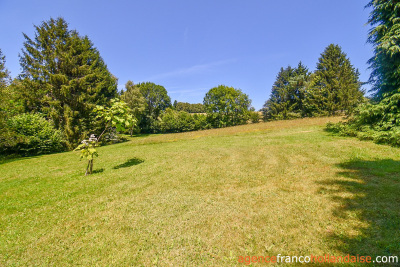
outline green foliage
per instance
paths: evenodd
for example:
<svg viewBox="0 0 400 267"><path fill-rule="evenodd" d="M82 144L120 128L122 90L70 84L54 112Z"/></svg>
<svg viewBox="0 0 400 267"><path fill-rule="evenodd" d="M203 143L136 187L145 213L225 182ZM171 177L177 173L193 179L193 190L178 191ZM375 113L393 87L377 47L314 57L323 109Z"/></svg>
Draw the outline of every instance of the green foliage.
<svg viewBox="0 0 400 267"><path fill-rule="evenodd" d="M98 153L96 149L97 145L98 147L97 137L96 139L94 135L90 135L92 136L87 140L83 140L79 146L74 150L77 151L81 151L80 158L83 159L92 160L96 157L98 157Z"/></svg>
<svg viewBox="0 0 400 267"><path fill-rule="evenodd" d="M183 111L177 111L170 108L167 108L165 112L162 114L160 119L154 128L155 132L161 132L163 133L168 132L172 133L173 132L182 132L198 130L207 129L212 128L207 121L207 116L203 114L191 114L187 112Z"/></svg>
<svg viewBox="0 0 400 267"><path fill-rule="evenodd" d="M75 151L81 151L80 157L88 160L88 164L86 170L85 175L92 174L93 170L93 165L94 157L99 157L96 149L105 134L115 128L117 132L121 132L125 131L130 128L134 127L136 123L136 119L132 116L132 112L128 106L128 104L118 99L111 99L111 107L105 107L99 105L92 111L97 114L97 118L105 123L105 127L102 133L101 133L97 139L93 133L88 140L83 140L79 146L75 148Z"/></svg>
<svg viewBox="0 0 400 267"><path fill-rule="evenodd" d="M2 88L7 87L11 80L10 77L9 72L5 65L6 59L5 61L5 57L0 48L0 88Z"/></svg>
<svg viewBox="0 0 400 267"><path fill-rule="evenodd" d="M19 153L26 154L26 152L18 151L18 147L25 142L29 143L29 138L15 132L15 130L10 128L8 121L11 117L21 113L21 105L16 101L15 95L13 90L14 86L11 82L10 74L8 70L5 65L6 61L5 57L0 48L0 131L0 154L10 154Z"/></svg>
<svg viewBox="0 0 400 267"><path fill-rule="evenodd" d="M9 84L9 85L4 87L0 87L0 112L2 118L9 117L11 117L18 114L24 113L24 110L23 103L21 100L19 90L19 86L20 82L16 79Z"/></svg>
<svg viewBox="0 0 400 267"><path fill-rule="evenodd" d="M274 83L269 100L264 104L263 109L264 120L273 120L292 119L301 117L304 113L303 106L304 97L306 90L306 86L310 76L308 69L300 62L296 69L289 66L285 69L281 68Z"/></svg>
<svg viewBox="0 0 400 267"><path fill-rule="evenodd" d="M250 111L250 119L252 123L259 123L261 118L261 116L259 112L254 111Z"/></svg>
<svg viewBox="0 0 400 267"><path fill-rule="evenodd" d="M5 128L0 138L0 151L5 154L20 154L25 156L30 155L35 155L59 152L65 150L65 142L60 131L55 129L52 124L39 114L21 114L15 116L8 120L6 126L4 123Z"/></svg>
<svg viewBox="0 0 400 267"><path fill-rule="evenodd" d="M117 81L108 70L99 53L87 36L82 37L74 30L69 30L67 22L62 17L42 22L41 26L35 26L35 38L32 39L25 34L24 48L20 57L22 72L19 78L21 82L20 91L26 111L37 111L52 119L56 128L62 130L70 147L74 145L96 127L90 114L96 105L106 105L109 100L117 95Z"/></svg>
<svg viewBox="0 0 400 267"><path fill-rule="evenodd" d="M370 78L376 98L380 101L376 103L367 103L359 106L352 117L346 123L331 124L327 126L328 130L338 133L342 135L355 136L361 139L372 140L378 143L384 143L396 146L400 146L400 54L400 46L398 40L400 37L400 3L396 1L373 0L367 5L373 8L370 17L369 22L373 28L370 32L368 41L374 45L374 55L369 61L372 73Z"/></svg>
<svg viewBox="0 0 400 267"><path fill-rule="evenodd" d="M206 111L204 105L200 103L192 104L185 102L176 102L175 100L174 104L174 108L178 111L185 111L189 113L205 113Z"/></svg>
<svg viewBox="0 0 400 267"><path fill-rule="evenodd" d="M353 116L348 121L335 124L328 124L327 129L330 131L346 136L354 136L364 140L372 140L377 143L384 143L396 146L400 146L400 92L396 93L386 97L380 102L375 104L371 103L367 103L359 106L355 111Z"/></svg>
<svg viewBox="0 0 400 267"><path fill-rule="evenodd" d="M304 100L304 112L306 116L333 115L337 113L351 113L356 106L363 101L363 94L359 80L359 72L351 65L350 61L338 45L330 44L324 51L319 59L315 73L311 77L310 82L307 87Z"/></svg>
<svg viewBox="0 0 400 267"><path fill-rule="evenodd" d="M132 112L132 114L137 121L137 125L140 124L140 120L141 120L144 114L144 112L146 108L146 100L140 91L139 87L135 85L134 85L132 81L128 81L125 85L125 89L127 89L121 95L121 100L125 102L128 106ZM131 133L135 129L131 128Z"/></svg>
<svg viewBox="0 0 400 267"><path fill-rule="evenodd" d="M167 108L172 106L170 97L168 95L166 90L163 86L159 85L149 82L141 83L136 85L145 99L145 109L141 119L140 120L140 128L145 131L151 131L151 126L157 120L161 113L163 111Z"/></svg>
<svg viewBox="0 0 400 267"><path fill-rule="evenodd" d="M400 87L400 45L399 41L400 37L400 1L375 0L371 0L368 5L368 7L372 7L368 23L373 27L369 33L368 42L374 46L374 55L369 61L370 67L372 70L370 80L373 86L372 89L378 99L382 99L385 93L395 93Z"/></svg>
<svg viewBox="0 0 400 267"><path fill-rule="evenodd" d="M5 57L0 49L0 121L5 126L6 119L23 112L23 109L20 101L18 101L16 92L15 91L16 84L19 82L15 81L12 82L10 76L9 72L5 66ZM4 129L4 127L0 127L0 128Z"/></svg>
<svg viewBox="0 0 400 267"><path fill-rule="evenodd" d="M248 121L250 113L250 109L251 101L247 95L243 93L240 89L237 89L223 85L220 85L209 90L204 98L203 103L205 107L209 120L213 127L223 127L244 124Z"/></svg>
<svg viewBox="0 0 400 267"><path fill-rule="evenodd" d="M98 157L98 153L96 149L97 146L99 146L98 141L98 139L92 134L88 140L83 140L80 145L76 148L75 147L75 151L81 151L80 158L83 159L83 158L88 160L88 164L86 170L85 175L92 174L93 172L93 167L94 157Z"/></svg>
<svg viewBox="0 0 400 267"><path fill-rule="evenodd" d="M300 62L296 69L289 66L285 69L281 68L272 89L270 98L264 105L263 109L264 119L269 120L294 119L294 118L332 115L339 113L351 113L358 104L364 101L363 94L359 80L359 72L351 65L350 61L338 45L330 44L322 54L317 65L317 69L314 73L310 73L306 67Z"/></svg>
<svg viewBox="0 0 400 267"><path fill-rule="evenodd" d="M111 128L115 128L117 132L123 132L130 128L135 126L137 120L132 116L132 112L127 103L124 102L117 99L111 99L111 107L106 107L98 105L96 107L93 111L97 114L97 118L103 120L105 123L105 128L99 138L100 139L105 132Z"/></svg>

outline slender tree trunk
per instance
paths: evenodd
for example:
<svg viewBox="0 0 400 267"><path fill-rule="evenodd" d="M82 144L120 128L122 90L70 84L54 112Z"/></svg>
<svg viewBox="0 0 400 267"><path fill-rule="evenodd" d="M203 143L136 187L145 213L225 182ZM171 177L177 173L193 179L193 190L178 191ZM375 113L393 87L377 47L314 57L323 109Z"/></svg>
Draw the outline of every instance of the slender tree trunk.
<svg viewBox="0 0 400 267"><path fill-rule="evenodd" d="M93 160L94 159L90 160L90 174L92 174L93 170Z"/></svg>
<svg viewBox="0 0 400 267"><path fill-rule="evenodd" d="M89 173L90 163L90 159L88 162L88 164L86 170L85 175L86 177Z"/></svg>

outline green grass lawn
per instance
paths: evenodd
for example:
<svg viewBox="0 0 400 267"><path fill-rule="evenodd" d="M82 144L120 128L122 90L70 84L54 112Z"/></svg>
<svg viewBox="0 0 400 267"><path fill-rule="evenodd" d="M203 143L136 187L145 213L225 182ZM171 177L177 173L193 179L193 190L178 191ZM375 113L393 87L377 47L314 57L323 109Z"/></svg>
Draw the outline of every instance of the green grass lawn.
<svg viewBox="0 0 400 267"><path fill-rule="evenodd" d="M236 265L239 256L254 255L348 255L400 255L400 149L350 138L334 136L324 131L326 123L340 118L316 118L255 124L196 132L133 137L129 142L99 148L99 158L94 160L94 175L84 176L86 161L79 161L79 152L71 152L27 158L0 163L0 266L51 265L55 266L76 265L154 265L195 266Z"/></svg>

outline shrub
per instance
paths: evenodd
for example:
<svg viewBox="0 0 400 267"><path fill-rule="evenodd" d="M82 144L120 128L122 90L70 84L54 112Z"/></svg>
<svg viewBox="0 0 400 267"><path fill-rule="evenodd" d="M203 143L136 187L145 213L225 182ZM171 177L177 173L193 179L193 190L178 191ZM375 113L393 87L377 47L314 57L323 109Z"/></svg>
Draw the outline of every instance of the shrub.
<svg viewBox="0 0 400 267"><path fill-rule="evenodd" d="M193 117L195 121L195 130L199 130L210 129L212 128L211 124L209 123L207 119L207 115L203 114L194 114Z"/></svg>
<svg viewBox="0 0 400 267"><path fill-rule="evenodd" d="M369 103L360 105L355 111L353 116L346 122L342 122L335 124L328 124L326 130L346 136L355 136L362 140L372 140L377 143L384 143L396 146L400 146L400 92L391 95L387 95L383 100L378 103L374 104Z"/></svg>
<svg viewBox="0 0 400 267"><path fill-rule="evenodd" d="M16 115L7 121L6 137L0 141L0 151L6 154L35 155L59 152L65 150L65 141L63 140L62 133L54 128L51 122L47 121L41 114L25 114Z"/></svg>
<svg viewBox="0 0 400 267"><path fill-rule="evenodd" d="M250 119L252 123L259 123L259 120L260 122L261 117L259 113L259 112L254 111L250 111Z"/></svg>

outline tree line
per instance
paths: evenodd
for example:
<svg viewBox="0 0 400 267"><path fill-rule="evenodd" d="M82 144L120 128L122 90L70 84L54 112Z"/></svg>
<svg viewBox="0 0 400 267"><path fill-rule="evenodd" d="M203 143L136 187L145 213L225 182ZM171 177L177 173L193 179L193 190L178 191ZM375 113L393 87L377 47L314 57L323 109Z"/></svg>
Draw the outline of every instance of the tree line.
<svg viewBox="0 0 400 267"><path fill-rule="evenodd" d="M174 108L178 111L185 111L189 113L204 113L207 111L202 103L197 103L193 104L185 102L178 102L176 99L173 104Z"/></svg>
<svg viewBox="0 0 400 267"><path fill-rule="evenodd" d="M357 105L365 101L363 90L361 88L362 84L359 80L359 74L358 70L354 68L349 59L339 45L330 44L323 52L318 60L317 66L315 72L310 72L307 67L300 62L294 69L290 66L285 68L281 68L273 85L270 97L265 103L262 110L264 115L265 120L291 119L304 117L329 116L340 114L348 114L352 112Z"/></svg>
<svg viewBox="0 0 400 267"><path fill-rule="evenodd" d="M82 36L75 30L70 30L64 18L51 19L35 26L35 33L33 37L23 34L25 39L20 57L21 72L13 81L5 65L5 56L0 52L0 126L2 130L0 134L0 153L40 154L72 149L91 134L99 135L106 124L106 119L99 119L93 111L99 106L110 107L113 99L119 99L127 104L130 114L135 118L136 126L129 129L126 133L143 132L155 133L187 131L236 125L246 123L251 114L249 97L239 89L221 85L211 89L207 94L203 104L193 104L177 102L173 106L164 86L149 82L135 84L131 81L127 82L123 91L117 91L117 78L111 74L99 52L87 36ZM219 98L224 99L223 104Z"/></svg>
<svg viewBox="0 0 400 267"><path fill-rule="evenodd" d="M125 86L125 90L117 92L117 78L110 73L99 52L87 36L82 36L75 30L69 29L66 21L61 18L47 20L35 27L34 37L24 36L23 48L20 56L21 72L15 79L11 79L5 64L5 56L0 52L0 153L40 154L73 149L82 140L92 134L99 135L106 124L105 120L99 119L93 111L98 106L110 107L112 100L119 99L125 102L136 122L126 133L145 132L154 133L187 131L232 126L260 120L259 113L252 108L250 97L239 89L223 85L212 88L206 93L202 104L192 104L175 101L173 105L164 86L148 82L135 84L129 80ZM344 134L396 144L400 144L398 136L400 96L399 88L400 80L399 74L400 50L397 42L400 25L398 19L400 7L398 3L377 0L369 3L373 9L369 22L373 27L368 40L374 45L375 56L369 61L372 71L370 81L374 95L372 99L365 99L358 73L339 45L331 44L322 52L317 64L316 70L312 72L300 62L296 67L287 66L281 68L272 87L270 96L261 110L265 120L291 119L295 118L346 114L350 116L348 122L329 126L330 129Z"/></svg>

